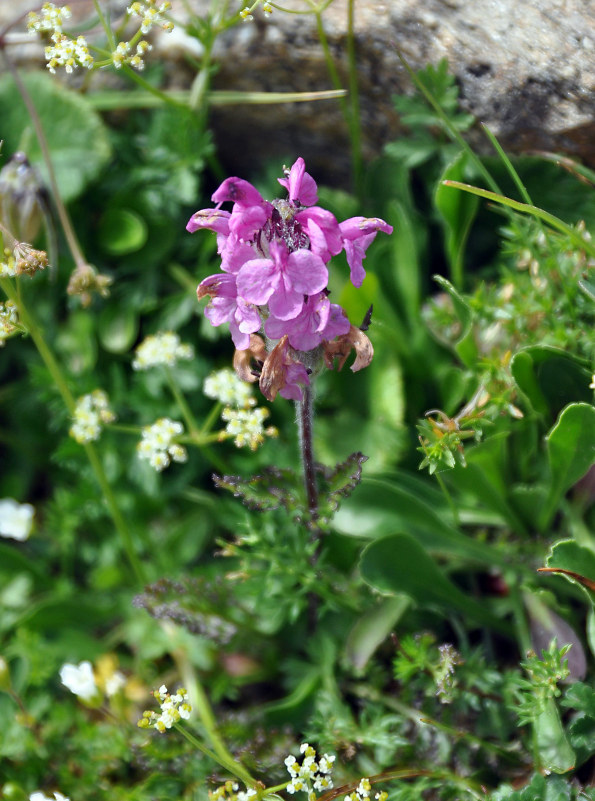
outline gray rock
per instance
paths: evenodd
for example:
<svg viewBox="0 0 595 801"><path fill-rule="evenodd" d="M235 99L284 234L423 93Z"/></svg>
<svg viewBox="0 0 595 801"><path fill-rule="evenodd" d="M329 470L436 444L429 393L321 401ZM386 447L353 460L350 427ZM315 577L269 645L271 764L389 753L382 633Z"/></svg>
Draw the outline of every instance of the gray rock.
<svg viewBox="0 0 595 801"><path fill-rule="evenodd" d="M355 11L356 47L364 155L367 159L381 152L384 144L402 133L391 99L392 95L412 91L411 83L396 54L396 44L415 70L446 57L459 83L463 107L492 129L511 153L535 149L562 151L595 166L595 5L592 0L521 0L357 0ZM272 158L290 160L301 153L314 174L332 177L334 181L349 172L349 139L338 101L327 100L319 102L214 107L211 115L220 154L227 170L241 173ZM212 82L215 89L254 91L312 91L332 88L312 15L294 15L275 11L267 21L258 10L253 22L238 25L220 38L216 51L220 67ZM178 32L156 35L152 57L165 57L171 86L188 88L193 75L184 58L187 52L198 54L195 41ZM335 0L323 14L325 29L343 84L347 87L346 60L347 0ZM211 0L189 0L189 5L201 15L211 6ZM303 0L285 0L284 6L298 11L308 6ZM20 3L0 3L0 25L10 5L12 14ZM175 14L184 14L181 0L173 0ZM481 136L474 140L485 146Z"/></svg>

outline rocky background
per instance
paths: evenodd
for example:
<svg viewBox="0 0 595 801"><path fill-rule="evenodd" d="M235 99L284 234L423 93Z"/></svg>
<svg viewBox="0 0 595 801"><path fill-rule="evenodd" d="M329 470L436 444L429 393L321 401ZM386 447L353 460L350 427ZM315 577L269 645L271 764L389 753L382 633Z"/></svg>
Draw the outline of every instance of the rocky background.
<svg viewBox="0 0 595 801"><path fill-rule="evenodd" d="M393 94L413 91L411 83L394 50L398 45L415 70L446 57L458 81L464 108L492 129L511 153L536 149L563 152L595 167L595 3L591 0L388 0L384 2L357 0L355 14L356 46L365 155L368 159L399 134L399 120L390 100ZM349 150L346 128L337 101L262 106L240 105L214 108L212 118L222 160L230 170L248 163L258 165L273 156L288 157L301 152L315 174L346 170ZM313 16L275 13L267 20L257 11L254 22L236 26L219 41L217 52L220 68L214 79L215 89L263 91L311 91L331 88ZM170 35L157 34L151 59L159 54L166 59L170 85L187 89L194 74L186 62L188 53L196 53L196 43L179 29ZM335 0L324 13L326 32L342 78L346 82L347 0ZM23 27L11 26L8 36L21 63L43 63L41 46L24 44ZM1 0L0 26L7 24L34 6L29 2ZM187 5L201 14L209 7L211 0L188 0ZM91 4L72 0L70 6L83 17ZM297 10L307 8L305 0L285 0L284 6ZM182 0L173 0L174 14L185 15Z"/></svg>

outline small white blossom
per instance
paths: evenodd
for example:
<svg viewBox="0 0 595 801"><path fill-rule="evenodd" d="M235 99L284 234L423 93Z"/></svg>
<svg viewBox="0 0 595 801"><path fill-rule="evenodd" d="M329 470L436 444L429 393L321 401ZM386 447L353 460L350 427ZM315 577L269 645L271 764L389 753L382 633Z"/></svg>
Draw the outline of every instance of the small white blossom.
<svg viewBox="0 0 595 801"><path fill-rule="evenodd" d="M268 409L261 407L254 409L233 409L226 407L222 413L222 419L227 422L226 428L222 438L226 435L234 438L234 443L238 448L247 446L253 451L263 443L265 436L277 436L277 430L273 427L264 429L263 425L264 421L269 415Z"/></svg>
<svg viewBox="0 0 595 801"><path fill-rule="evenodd" d="M66 663L61 667L60 672L61 682L73 693L84 700L89 701L98 695L98 690L95 680L91 663L88 661L82 661L78 666L70 663Z"/></svg>
<svg viewBox="0 0 595 801"><path fill-rule="evenodd" d="M240 379L232 369L228 368L224 368L210 374L205 380L203 386L203 391L206 396L212 399L217 400L227 406L238 408L248 408L256 404L253 394L252 385Z"/></svg>
<svg viewBox="0 0 595 801"><path fill-rule="evenodd" d="M161 418L151 425L143 428L142 433L142 438L137 447L139 458L147 460L152 467L159 472L168 467L172 460L176 462L185 462L187 458L187 450L182 446L173 442L174 438L182 434L184 430L182 423L166 418Z"/></svg>
<svg viewBox="0 0 595 801"><path fill-rule="evenodd" d="M304 755L301 763L294 757L290 755L284 761L291 778L286 788L287 792L291 794L298 792L306 792L310 801L316 798L316 792L324 792L334 787L331 775L335 756L324 754L317 761L317 751L307 743L302 743L300 747L300 753Z"/></svg>
<svg viewBox="0 0 595 801"><path fill-rule="evenodd" d="M65 20L71 18L71 9L67 6L60 7L51 2L46 2L42 7L40 14L33 12L29 12L27 16L27 28L30 33L47 33L62 32L62 28Z"/></svg>
<svg viewBox="0 0 595 801"><path fill-rule="evenodd" d="M136 350L136 354L132 364L133 370L146 370L152 367L162 365L173 367L178 360L191 360L194 356L194 350L191 345L182 343L178 335L172 332L165 332L146 337Z"/></svg>
<svg viewBox="0 0 595 801"><path fill-rule="evenodd" d="M105 692L108 697L112 697L120 692L120 690L126 685L126 677L121 672L116 670L105 680Z"/></svg>
<svg viewBox="0 0 595 801"><path fill-rule="evenodd" d="M162 685L159 689L152 693L159 703L161 711L161 714L151 711L143 711L143 717L138 722L138 726L142 728L156 728L159 732L163 733L182 719L189 719L192 709L191 705L187 702L187 691L181 687L174 695L169 693L166 686Z"/></svg>
<svg viewBox="0 0 595 801"><path fill-rule="evenodd" d="M595 390L595 372L592 376L592 379L590 384L589 387L590 388Z"/></svg>
<svg viewBox="0 0 595 801"><path fill-rule="evenodd" d="M17 540L22 541L26 540L29 536L33 527L34 507L29 504L20 504L12 498L5 498L0 500L0 536Z"/></svg>
<svg viewBox="0 0 595 801"><path fill-rule="evenodd" d="M115 420L116 416L110 408L107 394L103 390L97 389L91 393L83 396L77 400L73 418L74 422L71 427L69 433L78 443L82 444L97 440L101 434L102 426Z"/></svg>
<svg viewBox="0 0 595 801"><path fill-rule="evenodd" d="M75 41L71 39L63 33L56 32L50 37L53 44L45 48L45 55L47 62L47 67L51 74L56 74L56 67L64 67L67 73L72 73L79 65L89 69L93 66L94 61L89 51L87 42L83 36L79 36Z"/></svg>
<svg viewBox="0 0 595 801"><path fill-rule="evenodd" d="M14 302L9 300L4 303L0 303L0 347L4 346L6 340L23 329L19 322L17 307Z"/></svg>
<svg viewBox="0 0 595 801"><path fill-rule="evenodd" d="M174 27L173 23L164 19L163 15L171 9L171 3L167 0L158 4L158 0L138 0L130 5L127 9L127 13L131 16L141 17L142 21L140 31L146 35L155 24L159 24L164 31L171 32Z"/></svg>

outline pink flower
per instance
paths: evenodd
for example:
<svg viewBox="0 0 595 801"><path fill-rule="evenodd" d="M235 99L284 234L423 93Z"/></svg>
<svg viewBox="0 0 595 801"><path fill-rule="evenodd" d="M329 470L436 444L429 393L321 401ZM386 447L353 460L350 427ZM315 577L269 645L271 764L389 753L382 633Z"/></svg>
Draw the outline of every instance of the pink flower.
<svg viewBox="0 0 595 801"><path fill-rule="evenodd" d="M262 324L258 310L237 294L236 276L224 273L210 276L204 279L200 284L197 290L197 296L199 300L208 295L212 298L205 310L205 315L214 327L228 322L235 347L242 351L250 346L250 334L259 330Z"/></svg>
<svg viewBox="0 0 595 801"><path fill-rule="evenodd" d="M286 178L277 179L282 186L287 189L290 201L305 206L312 206L318 201L316 181L305 171L305 163L303 157L299 157L292 166Z"/></svg>
<svg viewBox="0 0 595 801"><path fill-rule="evenodd" d="M233 201L234 205L229 220L229 232L235 233L239 239L248 240L260 229L265 225L266 221L270 218L273 206L269 202L264 200L256 188L243 179L233 177L225 180L212 196L212 200L218 204L228 201Z"/></svg>
<svg viewBox="0 0 595 801"><path fill-rule="evenodd" d="M302 248L289 253L285 244L273 240L270 244L270 259L255 259L248 261L240 268L237 278L238 293L249 302L261 306L268 303L271 314L282 320L292 319L301 312L304 302L304 295L316 294L326 287L328 280L328 271L321 258L308 250Z"/></svg>
<svg viewBox="0 0 595 801"><path fill-rule="evenodd" d="M323 291L308 298L301 311L295 318L286 321L270 316L265 323L265 332L270 339L276 340L287 334L290 346L299 351L308 351L314 349L323 342L345 334L349 331L350 323L342 308L336 304L331 304Z"/></svg>
<svg viewBox="0 0 595 801"><path fill-rule="evenodd" d="M367 249L379 230L391 234L394 228L384 221L378 218L352 217L339 225L347 259L350 269L351 281L356 288L360 287L365 276L365 271L362 264Z"/></svg>

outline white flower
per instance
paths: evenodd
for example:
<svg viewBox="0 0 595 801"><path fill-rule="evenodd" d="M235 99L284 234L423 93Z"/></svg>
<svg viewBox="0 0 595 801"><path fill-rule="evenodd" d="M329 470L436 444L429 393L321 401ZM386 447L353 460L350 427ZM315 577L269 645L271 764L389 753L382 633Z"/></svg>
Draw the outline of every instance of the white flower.
<svg viewBox="0 0 595 801"><path fill-rule="evenodd" d="M158 365L174 366L179 359L188 360L194 358L194 350L191 345L181 343L178 335L172 332L166 332L146 337L136 350L136 357L132 364L133 370L145 370Z"/></svg>
<svg viewBox="0 0 595 801"><path fill-rule="evenodd" d="M20 504L12 498L0 499L0 536L15 539L21 541L26 540L29 536L33 527L34 507L29 504Z"/></svg>
<svg viewBox="0 0 595 801"><path fill-rule="evenodd" d="M112 697L118 693L126 684L126 677L121 672L116 670L105 681L105 692L108 697Z"/></svg>
<svg viewBox="0 0 595 801"><path fill-rule="evenodd" d="M152 727L157 729L160 733L164 732L182 719L188 719L192 710L191 706L187 701L187 691L181 687L175 694L169 694L165 685L162 685L159 689L153 692L154 696L160 704L161 711L160 715L152 711L147 711L143 712L143 716L138 722L138 726L142 728L147 728Z"/></svg>
<svg viewBox="0 0 595 801"><path fill-rule="evenodd" d="M592 376L592 380L590 385L588 387L595 390L595 372Z"/></svg>
<svg viewBox="0 0 595 801"><path fill-rule="evenodd" d="M74 422L69 431L70 435L81 445L98 439L102 429L102 425L113 422L117 417L110 408L107 394L103 390L97 389L91 393L80 397L77 401L73 417Z"/></svg>
<svg viewBox="0 0 595 801"><path fill-rule="evenodd" d="M237 408L247 408L255 405L256 402L253 396L252 385L240 379L232 369L226 368L211 373L205 380L203 386L203 391L206 396L212 399L217 400L227 406Z"/></svg>
<svg viewBox="0 0 595 801"><path fill-rule="evenodd" d="M65 663L60 670L60 677L63 684L74 694L86 701L90 700L98 694L98 690L96 684L91 663L88 661L83 661L78 666L70 663Z"/></svg>
<svg viewBox="0 0 595 801"><path fill-rule="evenodd" d="M11 301L7 301L4 303L0 303L0 347L4 345L6 339L10 337L19 331L19 324L17 308L15 304ZM0 278L3 275L2 270L2 266L0 263Z"/></svg>
<svg viewBox="0 0 595 801"><path fill-rule="evenodd" d="M64 20L71 18L71 12L69 6L57 7L53 2L45 2L41 10L41 15L31 11L27 16L27 25L29 33L42 32L61 32Z"/></svg>
<svg viewBox="0 0 595 801"><path fill-rule="evenodd" d="M161 418L151 425L143 428L141 441L136 445L139 458L147 460L152 467L159 472L168 467L172 460L178 462L185 462L187 458L187 450L182 446L173 442L174 438L182 434L184 430L182 423L166 418Z"/></svg>
<svg viewBox="0 0 595 801"><path fill-rule="evenodd" d="M277 436L277 430L273 427L264 429L263 425L264 421L269 415L268 409L261 407L254 409L233 409L226 407L222 413L222 419L227 422L225 433L234 438L234 444L238 447L248 446L252 451L263 443L265 435L270 436Z"/></svg>

